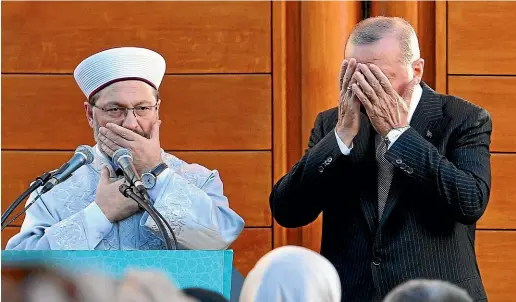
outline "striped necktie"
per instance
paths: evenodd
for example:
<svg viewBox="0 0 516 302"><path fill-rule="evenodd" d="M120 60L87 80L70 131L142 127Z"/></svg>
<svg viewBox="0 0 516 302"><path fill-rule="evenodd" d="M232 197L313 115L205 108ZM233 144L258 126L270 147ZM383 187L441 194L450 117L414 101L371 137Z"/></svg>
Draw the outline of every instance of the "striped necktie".
<svg viewBox="0 0 516 302"><path fill-rule="evenodd" d="M391 184L393 177L393 166L384 156L387 150L387 145L383 141L379 135L377 137L378 144L377 142L376 157L378 172L377 180L378 186L378 221L380 221L384 211Z"/></svg>

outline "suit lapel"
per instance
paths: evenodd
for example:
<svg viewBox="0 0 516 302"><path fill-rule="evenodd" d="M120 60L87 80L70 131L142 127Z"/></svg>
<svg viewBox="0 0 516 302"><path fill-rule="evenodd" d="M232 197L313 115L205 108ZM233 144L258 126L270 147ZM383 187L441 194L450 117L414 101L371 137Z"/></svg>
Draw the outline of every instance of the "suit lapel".
<svg viewBox="0 0 516 302"><path fill-rule="evenodd" d="M434 91L429 86L422 82L423 92L417 108L416 109L409 125L420 134L424 138L432 143L438 139L441 135L444 127L446 127L447 122L443 120L442 103L441 96ZM402 171L395 169L384 212L379 224L379 228L382 227L399 200L402 193L403 182L406 180Z"/></svg>

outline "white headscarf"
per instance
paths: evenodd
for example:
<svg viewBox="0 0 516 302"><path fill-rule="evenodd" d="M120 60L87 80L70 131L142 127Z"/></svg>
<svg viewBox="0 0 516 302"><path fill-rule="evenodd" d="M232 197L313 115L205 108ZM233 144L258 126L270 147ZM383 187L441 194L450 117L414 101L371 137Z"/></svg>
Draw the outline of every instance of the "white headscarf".
<svg viewBox="0 0 516 302"><path fill-rule="evenodd" d="M319 254L303 247L293 246L285 246L273 250L261 258L248 275L243 285L239 301L242 302L340 302L341 298L341 286L339 277L337 272L333 265L325 258Z"/></svg>

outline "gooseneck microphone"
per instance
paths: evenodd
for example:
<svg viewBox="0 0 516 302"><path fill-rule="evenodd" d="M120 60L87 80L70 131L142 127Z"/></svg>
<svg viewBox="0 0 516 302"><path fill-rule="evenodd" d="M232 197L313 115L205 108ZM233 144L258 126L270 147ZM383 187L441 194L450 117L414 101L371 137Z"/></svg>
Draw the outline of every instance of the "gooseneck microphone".
<svg viewBox="0 0 516 302"><path fill-rule="evenodd" d="M72 174L74 172L84 165L92 163L94 159L93 150L90 146L85 145L81 145L76 149L73 157L56 171L54 176L44 185L41 191L41 195L49 191L54 187L59 184L67 180Z"/></svg>
<svg viewBox="0 0 516 302"><path fill-rule="evenodd" d="M130 151L124 148L120 148L113 155L113 161L123 172L129 184L134 186L145 198L150 199L148 194L134 165L133 161L133 157Z"/></svg>

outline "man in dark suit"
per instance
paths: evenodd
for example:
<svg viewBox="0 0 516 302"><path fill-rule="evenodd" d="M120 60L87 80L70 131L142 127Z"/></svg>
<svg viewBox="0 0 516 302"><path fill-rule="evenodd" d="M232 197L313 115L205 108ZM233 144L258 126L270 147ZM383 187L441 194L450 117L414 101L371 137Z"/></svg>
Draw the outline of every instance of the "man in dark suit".
<svg viewBox="0 0 516 302"><path fill-rule="evenodd" d="M475 301L487 301L477 264L474 245L476 222L485 211L490 193L490 153L489 149L492 126L489 112L457 97L438 94L420 80L423 74L424 61L420 57L418 41L414 29L405 21L398 18L378 17L364 20L355 27L348 41L340 76L341 91L338 107L319 114L312 129L307 152L274 187L270 197L270 207L277 222L286 227L299 227L309 224L324 212L321 253L334 264L341 277L343 301L379 301L394 287L410 279L439 279L451 282L465 289Z"/></svg>

